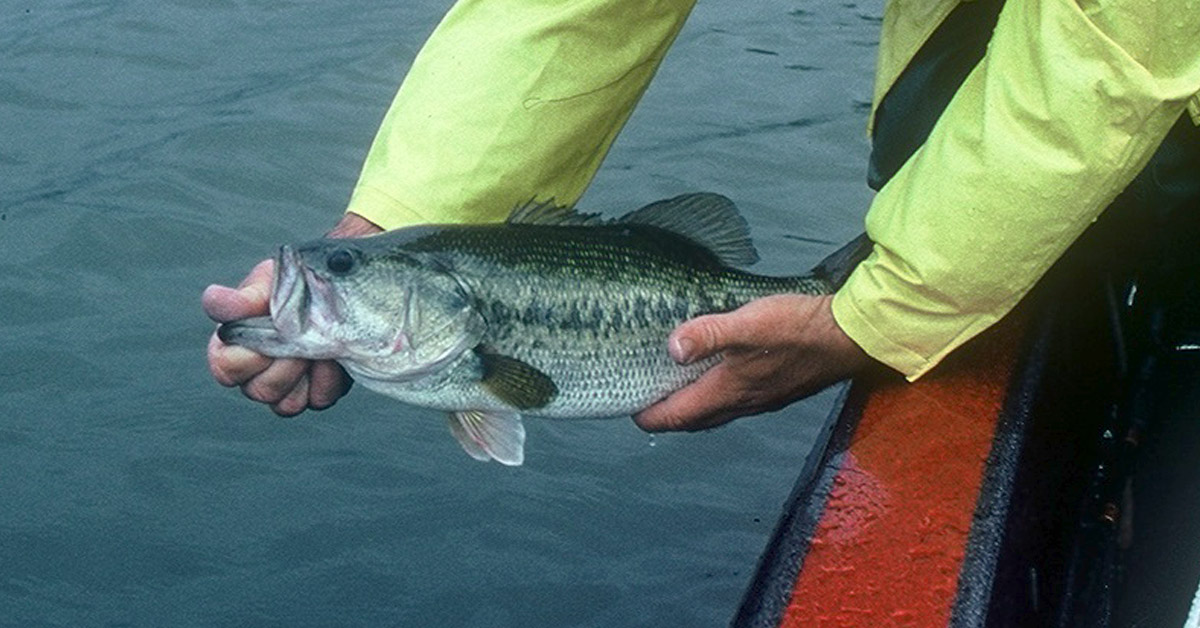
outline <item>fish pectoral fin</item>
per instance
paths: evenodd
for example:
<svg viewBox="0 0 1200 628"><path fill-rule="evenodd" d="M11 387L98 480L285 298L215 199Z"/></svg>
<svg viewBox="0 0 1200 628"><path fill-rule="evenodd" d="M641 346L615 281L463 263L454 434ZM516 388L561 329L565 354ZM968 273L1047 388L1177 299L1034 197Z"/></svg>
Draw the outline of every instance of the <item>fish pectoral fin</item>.
<svg viewBox="0 0 1200 628"><path fill-rule="evenodd" d="M448 417L450 430L463 448L472 458L482 461L495 460L507 466L520 466L523 462L523 451L525 432L520 415L514 412L459 411L451 413Z"/></svg>
<svg viewBox="0 0 1200 628"><path fill-rule="evenodd" d="M527 410L544 407L558 395L558 388L550 377L536 368L520 360L492 352L484 348L477 348L476 352L482 362L483 372L481 382L487 390L504 402L518 409Z"/></svg>

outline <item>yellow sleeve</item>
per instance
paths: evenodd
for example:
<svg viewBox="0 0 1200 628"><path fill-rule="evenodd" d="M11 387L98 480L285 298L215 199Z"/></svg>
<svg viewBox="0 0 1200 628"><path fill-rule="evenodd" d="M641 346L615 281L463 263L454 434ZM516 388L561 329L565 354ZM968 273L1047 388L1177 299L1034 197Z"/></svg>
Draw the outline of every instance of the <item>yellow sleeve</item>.
<svg viewBox="0 0 1200 628"><path fill-rule="evenodd" d="M985 57L956 94L926 142L876 197L867 216L867 231L877 244L872 255L854 272L833 301L834 316L845 331L871 355L916 380L952 350L1005 315L1142 168L1200 87L1200 11L1188 8L1189 0L1009 0L1003 9Z"/></svg>
<svg viewBox="0 0 1200 628"><path fill-rule="evenodd" d="M443 19L419 53L383 121L365 161L348 209L387 229L422 222L474 222L503 220L514 206L535 197L572 205L582 194L651 79L694 4L694 0L572 0L460 0Z"/></svg>

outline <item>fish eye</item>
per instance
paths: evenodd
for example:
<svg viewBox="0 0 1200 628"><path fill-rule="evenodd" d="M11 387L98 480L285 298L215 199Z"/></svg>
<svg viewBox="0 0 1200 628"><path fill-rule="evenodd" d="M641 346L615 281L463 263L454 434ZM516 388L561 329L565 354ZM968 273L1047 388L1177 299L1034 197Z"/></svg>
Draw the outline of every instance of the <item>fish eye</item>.
<svg viewBox="0 0 1200 628"><path fill-rule="evenodd" d="M326 265L329 271L338 275L343 275L351 271L355 264L355 259L351 252L346 249L337 249L328 255L326 261Z"/></svg>

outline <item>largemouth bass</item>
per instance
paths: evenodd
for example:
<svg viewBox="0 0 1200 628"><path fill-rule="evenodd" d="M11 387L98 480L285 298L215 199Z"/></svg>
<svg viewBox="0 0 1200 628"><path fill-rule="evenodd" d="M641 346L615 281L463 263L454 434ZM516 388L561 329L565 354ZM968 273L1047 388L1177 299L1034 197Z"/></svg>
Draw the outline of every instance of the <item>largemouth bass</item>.
<svg viewBox="0 0 1200 628"><path fill-rule="evenodd" d="M530 203L515 210L504 224L415 226L360 239L324 239L279 249L268 316L225 323L217 331L221 340L270 356L336 360L363 386L408 403L449 412L450 430L471 457L513 465L522 464L525 434L521 415L563 419L609 417L634 414L696 379L720 358L680 366L668 356L666 338L679 323L702 314L731 311L756 298L777 293L825 294L834 289L836 268L796 277L763 276L737 269L758 260L745 222L731 201L716 194L692 194L657 202L610 221L548 203Z"/></svg>

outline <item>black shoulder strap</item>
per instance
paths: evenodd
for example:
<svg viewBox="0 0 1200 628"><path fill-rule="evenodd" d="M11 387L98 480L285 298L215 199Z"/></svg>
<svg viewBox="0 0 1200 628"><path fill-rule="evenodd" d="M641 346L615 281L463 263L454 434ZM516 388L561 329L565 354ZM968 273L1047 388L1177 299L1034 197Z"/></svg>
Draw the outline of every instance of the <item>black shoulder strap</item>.
<svg viewBox="0 0 1200 628"><path fill-rule="evenodd" d="M885 96L876 110L868 177L868 184L877 191L892 177L925 140L938 119L967 76L983 57L1003 4L1003 0L977 0L959 4L947 17L921 48Z"/></svg>

